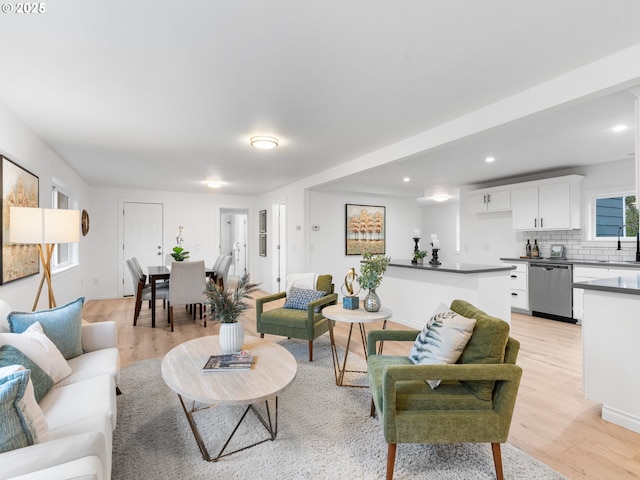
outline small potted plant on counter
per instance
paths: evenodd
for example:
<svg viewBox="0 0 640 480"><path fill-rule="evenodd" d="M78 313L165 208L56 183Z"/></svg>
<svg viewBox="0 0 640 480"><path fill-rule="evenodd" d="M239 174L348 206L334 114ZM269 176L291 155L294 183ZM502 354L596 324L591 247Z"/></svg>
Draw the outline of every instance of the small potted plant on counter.
<svg viewBox="0 0 640 480"><path fill-rule="evenodd" d="M419 250L415 252L414 253L414 260L415 258L417 264L423 264L424 258L427 256L428 252L424 250Z"/></svg>

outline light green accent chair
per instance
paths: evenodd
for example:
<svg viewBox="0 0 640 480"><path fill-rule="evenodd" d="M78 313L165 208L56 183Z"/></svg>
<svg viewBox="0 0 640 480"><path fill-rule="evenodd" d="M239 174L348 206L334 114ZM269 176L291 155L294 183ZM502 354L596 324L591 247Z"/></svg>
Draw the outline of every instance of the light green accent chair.
<svg viewBox="0 0 640 480"><path fill-rule="evenodd" d="M332 275L319 275L316 284L316 290L325 291L327 295L309 303L307 310L286 309L281 307L265 310L265 304L286 298L286 292L281 292L256 299L256 329L261 338L268 334L308 340L309 354L309 362L313 361L313 340L329 330L329 320L322 315L321 308L328 305L336 304L338 296L334 291L334 286L332 282ZM316 313L316 309L321 310Z"/></svg>
<svg viewBox="0 0 640 480"><path fill-rule="evenodd" d="M520 345L518 341L509 336L509 324L484 312L465 301L455 299L449 307L460 315L477 320L472 336L457 363L448 365L415 365L405 356L395 356L370 353L368 359L368 376L372 397L371 416L379 415L388 449L386 480L392 480L397 443L491 443L497 480L503 480L503 474L500 444L507 441L522 372L521 368L515 365ZM367 340L368 352L376 352L378 342L391 341L414 342L419 330L377 330L369 332ZM442 379L441 385L435 391L424 381Z"/></svg>

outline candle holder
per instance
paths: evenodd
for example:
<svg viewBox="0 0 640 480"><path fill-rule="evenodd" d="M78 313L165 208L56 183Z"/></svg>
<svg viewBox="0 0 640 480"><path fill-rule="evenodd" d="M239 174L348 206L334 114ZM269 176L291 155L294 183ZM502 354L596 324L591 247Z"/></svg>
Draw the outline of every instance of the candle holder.
<svg viewBox="0 0 640 480"><path fill-rule="evenodd" d="M441 265L441 261L440 263L438 259L438 254L439 248L433 248L432 251L432 258L429 262L430 265L432 265L436 266Z"/></svg>
<svg viewBox="0 0 640 480"><path fill-rule="evenodd" d="M419 250L419 243L420 237L413 237L414 243L415 241L414 251L414 255L411 262L413 264L417 264L417 259L415 255Z"/></svg>

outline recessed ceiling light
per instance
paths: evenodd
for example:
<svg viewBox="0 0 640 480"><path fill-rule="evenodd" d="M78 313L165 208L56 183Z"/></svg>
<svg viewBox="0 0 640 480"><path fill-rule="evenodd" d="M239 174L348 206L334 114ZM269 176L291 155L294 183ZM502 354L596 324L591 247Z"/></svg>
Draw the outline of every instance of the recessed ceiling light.
<svg viewBox="0 0 640 480"><path fill-rule="evenodd" d="M491 163L495 161L495 158L490 156L488 157L486 157L485 160L487 163Z"/></svg>
<svg viewBox="0 0 640 480"><path fill-rule="evenodd" d="M403 180L405 182L410 182L411 178L410 180L410 177L404 177Z"/></svg>
<svg viewBox="0 0 640 480"><path fill-rule="evenodd" d="M250 143L253 147L261 149L272 149L278 146L278 139L274 137L266 136L255 136L250 138Z"/></svg>
<svg viewBox="0 0 640 480"><path fill-rule="evenodd" d="M210 181L206 183L209 188L220 188L223 186L223 182L221 181Z"/></svg>
<svg viewBox="0 0 640 480"><path fill-rule="evenodd" d="M628 126L623 124L619 124L611 128L612 131L616 133L622 132L627 130L629 128Z"/></svg>

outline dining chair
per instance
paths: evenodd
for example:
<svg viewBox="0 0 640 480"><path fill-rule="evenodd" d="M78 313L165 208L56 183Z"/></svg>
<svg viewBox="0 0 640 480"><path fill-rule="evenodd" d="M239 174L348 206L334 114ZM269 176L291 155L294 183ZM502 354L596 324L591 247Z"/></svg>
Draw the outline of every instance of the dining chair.
<svg viewBox="0 0 640 480"><path fill-rule="evenodd" d="M170 331L174 332L174 322L173 307L177 305L196 306L200 306L200 318L203 319L203 326L206 327L206 317L203 317L202 310L205 298L203 293L206 286L205 268L204 261L192 261L176 262L172 262L170 282L168 292L168 320L170 324ZM194 321L195 320L196 308L192 308Z"/></svg>
<svg viewBox="0 0 640 480"><path fill-rule="evenodd" d="M149 301L149 308L155 308L155 305L151 305L151 285L145 283L146 281L146 277L142 271L138 262L134 256L125 260L125 265L130 275L135 293L135 300L133 326L136 326L141 309L142 301ZM156 300L161 299L163 300L163 308L166 308L166 301L168 293L168 287L159 283L156 287Z"/></svg>
<svg viewBox="0 0 640 480"><path fill-rule="evenodd" d="M219 269L216 273L216 279L220 285L225 289L228 284L227 282L228 278L228 274L232 259L232 256L224 256L219 267Z"/></svg>

